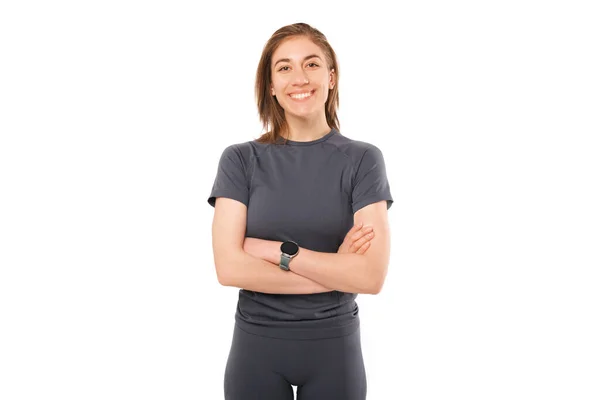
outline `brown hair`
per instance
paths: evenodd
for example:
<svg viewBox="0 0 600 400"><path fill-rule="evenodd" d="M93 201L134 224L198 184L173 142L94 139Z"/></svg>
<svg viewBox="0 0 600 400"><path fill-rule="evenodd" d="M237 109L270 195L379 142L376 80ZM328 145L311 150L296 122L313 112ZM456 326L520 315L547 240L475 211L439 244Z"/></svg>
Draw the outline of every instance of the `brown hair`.
<svg viewBox="0 0 600 400"><path fill-rule="evenodd" d="M339 106L339 94L338 90L339 74L339 69L336 55L324 34L306 23L296 23L282 27L275 31L264 47L256 72L255 93L259 116L264 128L267 132L263 134L257 141L263 143L274 143L287 129L284 111L277 101L275 97L270 95L271 69L272 56L281 43L285 40L295 36L305 36L318 46L323 51L329 71L334 70L334 87L329 92L325 107L326 119L329 126L339 131L339 121L337 115L337 110Z"/></svg>

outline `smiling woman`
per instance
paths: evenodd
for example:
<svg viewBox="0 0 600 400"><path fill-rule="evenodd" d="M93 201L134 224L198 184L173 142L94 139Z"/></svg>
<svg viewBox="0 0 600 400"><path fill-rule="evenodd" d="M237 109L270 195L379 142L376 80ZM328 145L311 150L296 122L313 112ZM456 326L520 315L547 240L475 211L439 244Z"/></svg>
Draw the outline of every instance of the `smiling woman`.
<svg viewBox="0 0 600 400"><path fill-rule="evenodd" d="M279 137L299 141L314 140L328 132L331 128L340 129L337 114L339 99L337 84L339 80L339 69L336 54L324 35L320 32L306 24L298 23L279 29L266 44L257 69L255 91L260 116L266 133L257 141L262 142L273 142Z"/></svg>
<svg viewBox="0 0 600 400"><path fill-rule="evenodd" d="M300 36L284 41L273 54L275 61L273 68L271 95L275 96L285 113L286 120L309 118L313 115L318 118L327 100L330 91L334 86L334 70L328 71L325 57L319 47L308 38ZM297 140L302 133L290 132L289 139ZM319 123L326 124L326 119ZM308 57L303 55L309 53ZM310 140L315 138L305 138Z"/></svg>
<svg viewBox="0 0 600 400"><path fill-rule="evenodd" d="M393 203L382 153L375 145L345 137L340 131L337 113L339 72L335 53L322 33L307 24L299 23L280 28L267 42L257 69L255 89L259 115L266 131L259 139L230 145L223 151L208 202L215 208L212 230L213 250L217 278L222 285L240 288L232 344L225 371L224 390L226 399L293 399L292 384L297 386L298 400L325 399L362 400L366 398L367 382L361 347L357 294L379 294L386 277L390 253L390 244L387 212Z"/></svg>

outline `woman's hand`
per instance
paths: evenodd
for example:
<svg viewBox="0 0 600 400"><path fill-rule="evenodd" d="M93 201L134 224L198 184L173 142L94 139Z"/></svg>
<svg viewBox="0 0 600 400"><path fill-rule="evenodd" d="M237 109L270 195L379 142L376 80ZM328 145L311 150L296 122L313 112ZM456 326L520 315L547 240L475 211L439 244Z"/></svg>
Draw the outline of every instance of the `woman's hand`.
<svg viewBox="0 0 600 400"><path fill-rule="evenodd" d="M374 236L373 228L370 226L364 226L362 223L354 225L350 231L347 234L342 244L336 253L349 253L364 254L368 249L370 245L370 242Z"/></svg>

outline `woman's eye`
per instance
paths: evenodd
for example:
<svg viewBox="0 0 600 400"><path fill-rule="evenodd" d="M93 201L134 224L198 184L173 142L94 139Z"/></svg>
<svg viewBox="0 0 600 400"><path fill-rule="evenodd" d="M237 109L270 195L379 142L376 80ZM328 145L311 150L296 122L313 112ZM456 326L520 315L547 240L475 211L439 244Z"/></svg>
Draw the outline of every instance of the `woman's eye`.
<svg viewBox="0 0 600 400"><path fill-rule="evenodd" d="M281 71L286 70L290 68L289 66L285 66L281 67L278 71ZM313 65L317 67L319 66L319 65L313 62L310 63L306 65L310 66Z"/></svg>

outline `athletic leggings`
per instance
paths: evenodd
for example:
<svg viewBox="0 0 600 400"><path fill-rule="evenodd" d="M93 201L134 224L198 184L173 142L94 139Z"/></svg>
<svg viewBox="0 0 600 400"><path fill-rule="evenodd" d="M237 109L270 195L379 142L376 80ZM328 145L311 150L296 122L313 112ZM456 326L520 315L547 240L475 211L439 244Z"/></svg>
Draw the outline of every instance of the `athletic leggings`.
<svg viewBox="0 0 600 400"><path fill-rule="evenodd" d="M231 347L225 370L224 383L225 400L294 400L292 385L297 386L297 400L366 400L367 385L360 338L360 328L350 335L334 338L302 340L269 338L245 332L236 325L234 329Z"/></svg>

